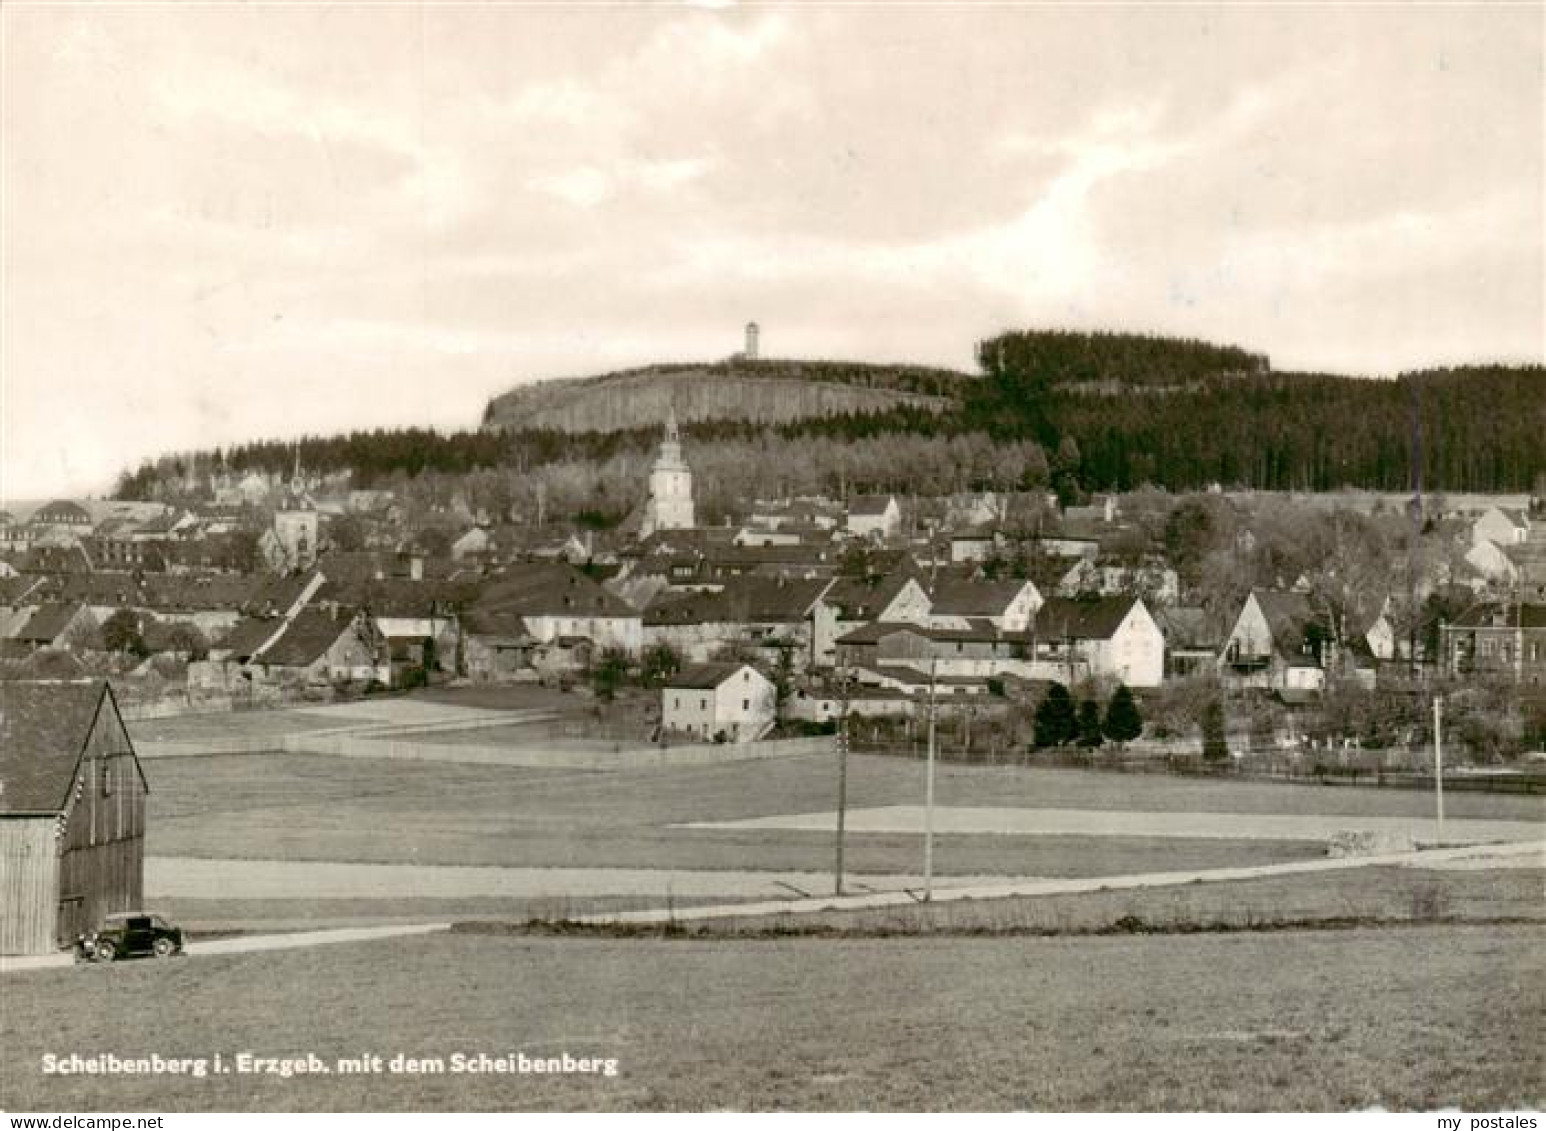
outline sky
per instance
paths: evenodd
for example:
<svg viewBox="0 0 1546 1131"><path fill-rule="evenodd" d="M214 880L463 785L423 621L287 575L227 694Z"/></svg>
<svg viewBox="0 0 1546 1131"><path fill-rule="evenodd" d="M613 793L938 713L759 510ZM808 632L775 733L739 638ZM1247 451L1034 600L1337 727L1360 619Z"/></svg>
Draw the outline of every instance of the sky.
<svg viewBox="0 0 1546 1131"><path fill-rule="evenodd" d="M99 494L145 457L248 440L392 426L475 427L488 397L522 382L656 362L723 358L739 347L745 321L761 323L763 356L915 362L971 369L974 342L1010 328L1121 329L1199 337L1268 353L1276 367L1384 375L1429 364L1543 360L1543 165L1543 5L796 5L28 4L7 0L0 24L0 499Z"/></svg>

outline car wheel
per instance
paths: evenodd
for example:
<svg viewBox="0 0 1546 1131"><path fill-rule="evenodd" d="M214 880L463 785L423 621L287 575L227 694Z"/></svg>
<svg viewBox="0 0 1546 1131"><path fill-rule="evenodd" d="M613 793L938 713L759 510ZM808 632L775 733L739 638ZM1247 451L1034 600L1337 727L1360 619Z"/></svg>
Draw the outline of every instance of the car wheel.
<svg viewBox="0 0 1546 1131"><path fill-rule="evenodd" d="M113 962L117 955L117 951L113 942L109 940L98 940L96 944L96 956L99 961L104 962Z"/></svg>
<svg viewBox="0 0 1546 1131"><path fill-rule="evenodd" d="M177 949L173 939L162 937L156 939L153 945L153 953L158 958L168 958L175 954Z"/></svg>

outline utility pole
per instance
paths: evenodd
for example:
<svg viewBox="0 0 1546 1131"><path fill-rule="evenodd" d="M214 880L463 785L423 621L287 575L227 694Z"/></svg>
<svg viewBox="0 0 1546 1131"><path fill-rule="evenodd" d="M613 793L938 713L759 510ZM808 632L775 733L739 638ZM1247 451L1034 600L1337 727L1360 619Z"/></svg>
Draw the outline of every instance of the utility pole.
<svg viewBox="0 0 1546 1131"><path fill-rule="evenodd" d="M933 861L933 819L936 751L936 686L937 658L931 658L926 775L924 869L924 902L932 901Z"/></svg>
<svg viewBox="0 0 1546 1131"><path fill-rule="evenodd" d="M1421 408L1419 379L1410 376L1412 395L1412 480L1413 490L1411 543L1408 570L1408 633L1409 667L1415 685L1421 675L1421 667L1417 655L1419 610L1417 596L1421 575L1421 540L1424 521L1423 504L1423 468Z"/></svg>
<svg viewBox="0 0 1546 1131"><path fill-rule="evenodd" d="M849 738L849 673L846 667L840 668L839 675L841 706L837 738L838 768L838 786L834 880L834 894L840 897L843 893L844 849L846 814L847 773Z"/></svg>
<svg viewBox="0 0 1546 1131"><path fill-rule="evenodd" d="M1438 845L1442 846L1444 839L1443 775L1442 750L1442 701L1441 696L1435 695L1433 702L1435 787L1437 839Z"/></svg>

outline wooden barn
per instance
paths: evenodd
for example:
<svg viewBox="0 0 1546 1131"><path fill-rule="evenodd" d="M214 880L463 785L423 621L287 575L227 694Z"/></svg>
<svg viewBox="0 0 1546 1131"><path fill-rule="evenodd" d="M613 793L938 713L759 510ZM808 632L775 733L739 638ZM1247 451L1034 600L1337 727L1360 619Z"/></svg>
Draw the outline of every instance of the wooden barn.
<svg viewBox="0 0 1546 1131"><path fill-rule="evenodd" d="M143 855L147 785L110 688L104 681L0 682L0 955L48 953L71 943L78 933L100 925L108 913L138 908L143 900Z"/></svg>

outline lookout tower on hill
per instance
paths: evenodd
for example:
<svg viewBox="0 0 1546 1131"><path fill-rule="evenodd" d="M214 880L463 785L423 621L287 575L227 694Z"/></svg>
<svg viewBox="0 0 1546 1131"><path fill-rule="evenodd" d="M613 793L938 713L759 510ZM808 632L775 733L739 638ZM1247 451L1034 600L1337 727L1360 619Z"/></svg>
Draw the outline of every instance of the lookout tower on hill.
<svg viewBox="0 0 1546 1131"><path fill-rule="evenodd" d="M747 322L745 329L745 344L743 354L745 360L756 361L759 356L759 339L760 329L757 322Z"/></svg>

